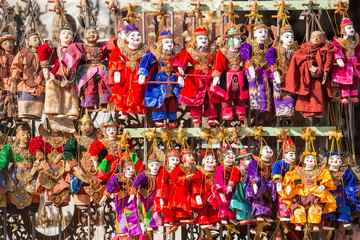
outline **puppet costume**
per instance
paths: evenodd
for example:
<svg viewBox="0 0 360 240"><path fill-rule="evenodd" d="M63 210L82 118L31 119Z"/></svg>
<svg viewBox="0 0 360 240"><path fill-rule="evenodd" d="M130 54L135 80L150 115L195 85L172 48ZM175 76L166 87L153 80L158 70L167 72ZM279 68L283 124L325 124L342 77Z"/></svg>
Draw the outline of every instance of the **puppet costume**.
<svg viewBox="0 0 360 240"><path fill-rule="evenodd" d="M40 135L31 140L29 146L29 152L34 155L36 159L40 161L42 168L39 172L36 189L37 193L41 193L45 188L44 194L46 203L52 202L57 207L64 203L69 202L70 192L69 186L65 179L69 171L66 166L66 162L63 158L63 150L66 143L69 139L70 135L66 133L61 133L55 137L42 126L44 125L40 125L39 130Z"/></svg>
<svg viewBox="0 0 360 240"><path fill-rule="evenodd" d="M150 83L146 85L145 98L145 106L154 108L153 109L152 117L154 121L160 121L168 119L173 123L177 118L177 113L178 101L181 88L178 84L158 84ZM145 55L142 59L139 67L138 76L141 75L149 76L152 67L157 69L151 74L149 81L162 82L178 82L176 77L174 74L173 67L174 57L179 53L179 48L176 44L174 51L171 55L165 55L159 47L150 47L150 52ZM158 45L161 45L161 39L166 38L173 38L172 33L165 30L160 35Z"/></svg>
<svg viewBox="0 0 360 240"><path fill-rule="evenodd" d="M307 222L314 224L318 224L321 222L322 214L336 211L336 201L329 191L336 189L329 170L325 169L325 163L317 169L311 170L307 170L303 167L295 166L295 169L286 173L283 182L284 189L288 185L290 185L292 189L289 196L283 188L283 190L281 199L292 211L291 223L304 225ZM323 185L327 188L320 193L318 191L319 185ZM305 213L307 209L308 214Z"/></svg>
<svg viewBox="0 0 360 240"><path fill-rule="evenodd" d="M176 57L174 61L173 67L180 67L188 74L198 75L200 76L186 76L185 84L180 93L179 103L190 107L190 115L193 119L199 118L204 116L214 120L217 116L216 108L215 104L220 102L214 94L210 93L211 81L211 77L205 77L199 75L210 75L211 73L211 66L214 60L216 52L216 45L212 44L208 47L210 48L208 52L198 52L195 48L195 36L202 35L208 35L206 28L202 27L195 30L192 40L186 44L186 49L180 52ZM195 67L187 71L189 63ZM204 113L203 115L202 105L204 105Z"/></svg>
<svg viewBox="0 0 360 240"><path fill-rule="evenodd" d="M210 172L205 170L204 167L198 167L194 174L191 181L192 182L191 187L191 205L195 213L197 213L197 217L193 220L195 224L206 225L212 224L219 221L218 214L218 210L211 205L208 200L211 194L211 189L214 184L215 178L215 172ZM200 195L202 202L201 206L196 202L196 195Z"/></svg>

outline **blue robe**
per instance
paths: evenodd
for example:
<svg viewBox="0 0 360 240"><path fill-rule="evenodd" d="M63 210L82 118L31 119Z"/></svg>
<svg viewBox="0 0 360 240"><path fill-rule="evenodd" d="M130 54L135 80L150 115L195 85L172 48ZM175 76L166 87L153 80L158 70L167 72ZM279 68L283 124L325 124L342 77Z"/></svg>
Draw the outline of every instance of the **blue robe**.
<svg viewBox="0 0 360 240"><path fill-rule="evenodd" d="M272 164L272 176L273 180L278 179L283 179L285 175L290 169L291 165L285 162L287 161L283 160L278 160Z"/></svg>

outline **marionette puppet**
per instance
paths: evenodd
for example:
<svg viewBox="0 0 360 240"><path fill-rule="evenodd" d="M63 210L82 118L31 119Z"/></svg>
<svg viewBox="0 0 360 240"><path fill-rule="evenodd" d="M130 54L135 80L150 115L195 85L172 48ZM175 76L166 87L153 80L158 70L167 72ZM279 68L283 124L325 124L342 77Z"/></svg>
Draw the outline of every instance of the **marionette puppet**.
<svg viewBox="0 0 360 240"><path fill-rule="evenodd" d="M268 29L266 25L261 21L257 21L255 25L250 27L248 30L253 33L253 39L248 38L246 42L242 46L240 49L240 54L243 59L245 63L245 74L246 74L249 86L250 104L251 109L263 112L266 111L270 111L270 89L268 77L269 77L268 66L265 58L267 51L271 48L272 44L268 36Z"/></svg>
<svg viewBox="0 0 360 240"><path fill-rule="evenodd" d="M145 107L152 107L152 117L156 127L164 127L165 125L164 120L169 120L169 127L176 127L177 112L179 95L181 90L180 84L171 84L177 82L176 76L174 75L173 66L174 58L179 52L179 46L174 44L172 32L164 30L160 35L156 47L150 47L150 52L143 57L141 61L138 73L139 79L139 84L144 84L146 78L150 77L149 81L154 83L148 83L146 87L145 96ZM158 68L149 76L152 68Z"/></svg>
<svg viewBox="0 0 360 240"><path fill-rule="evenodd" d="M331 83L329 80L329 72L333 64L333 55L336 51L336 47L325 42L325 38L324 33L317 31L311 32L310 41L303 44L296 51L291 59L282 89L282 90L293 93L297 96L295 106L295 111L299 111L305 117L322 117L324 111L325 103L329 101L333 98Z"/></svg>
<svg viewBox="0 0 360 240"><path fill-rule="evenodd" d="M39 125L39 135L31 140L29 146L29 152L35 156L36 160L34 164L39 172L37 180L37 193L44 192L45 204L50 204L52 203L57 207L67 204L70 199L70 185L66 180L68 179L67 175L70 174L71 169L63 157L63 150L66 143L70 138L70 134L54 129L52 129L50 124L48 131L43 125Z"/></svg>
<svg viewBox="0 0 360 240"><path fill-rule="evenodd" d="M42 117L45 95L45 79L41 68L39 56L36 49L40 46L41 42L39 35L34 29L30 29L27 33L26 38L26 47L21 48L12 62L11 69L11 80L12 84L16 85L18 109L18 115L20 119L27 121L32 119L34 120L38 120Z"/></svg>
<svg viewBox="0 0 360 240"><path fill-rule="evenodd" d="M34 155L31 154L28 149L31 138L31 131L28 124L24 124L16 126L16 135L14 143L8 143L1 148L0 157L0 171L5 171L8 192L7 193L7 212L18 214L21 209L34 213L38 211L40 199L36 192L36 173L35 168L33 171L33 166L35 159Z"/></svg>
<svg viewBox="0 0 360 240"><path fill-rule="evenodd" d="M210 91L213 89L219 89L215 86L220 85L221 90L214 92L220 92L224 93L218 97L221 99L221 107L222 109L221 114L223 120L232 120L234 115L233 106L235 107L235 114L238 116L239 120L246 120L246 100L249 96L247 83L244 78L244 74L242 70L242 63L243 61L239 51L242 45L242 38L243 32L240 32L232 23L225 36L227 39L227 45L221 48L217 51L212 70L213 82L213 87ZM221 76L225 76L222 79Z"/></svg>
<svg viewBox="0 0 360 240"><path fill-rule="evenodd" d="M213 207L219 211L218 216L222 223L226 224L234 218L234 213L229 209L231 198L232 200L233 192L231 191L227 191L228 186L234 164L236 157L232 149L222 148L223 162L217 167L215 177L214 184L212 188L212 193L208 200Z"/></svg>
<svg viewBox="0 0 360 240"><path fill-rule="evenodd" d="M126 119L129 113L136 114L142 116L146 113L146 109L144 101L145 91L145 85L139 83L141 83L137 75L139 71L140 62L144 56L148 51L148 45L143 43L141 34L139 28L133 25L127 25L125 28L125 33L126 37L124 41L118 41L118 46L111 52L109 63L109 69L114 71L113 80L114 78L114 86L112 95L108 103L114 103L115 110L123 112L122 113L121 119Z"/></svg>
<svg viewBox="0 0 360 240"><path fill-rule="evenodd" d="M11 66L16 54L15 50L16 40L16 36L12 33L12 29L10 24L3 26L0 35L0 88L1 92L0 107L0 120L7 120L12 118L16 118L18 114L17 105L17 97L14 89L12 91L12 87L15 88L16 84L11 81Z"/></svg>
<svg viewBox="0 0 360 240"><path fill-rule="evenodd" d="M319 231L319 224L322 219L322 214L336 211L336 201L329 191L336 189L330 171L325 168L327 164L323 164L317 168L317 158L315 152L303 152L304 161L304 167L296 166L294 170L287 172L283 180L283 190L281 199L291 210L291 223L295 224L295 230L301 231L304 224L308 223L312 225L312 231Z"/></svg>
<svg viewBox="0 0 360 240"><path fill-rule="evenodd" d="M281 222L282 221L290 221L291 210L280 200L281 196L282 195L280 195L283 190L282 182L284 177L287 172L293 170L295 165L297 164L296 155L296 148L294 144L290 138L289 138L285 140L283 147L283 160L279 160L273 163L272 166L272 178L274 182L276 185L276 190L278 194L278 216Z"/></svg>
<svg viewBox="0 0 360 240"><path fill-rule="evenodd" d="M131 202L136 196L137 192L142 204L142 209L144 214L145 220L145 226L147 231L152 231L162 226L162 218L159 212L154 209L154 203L155 199L154 199L156 192L156 185L160 168L160 163L155 152L149 156L148 163L148 170L138 175L134 180L132 187L133 189L132 194L129 199Z"/></svg>
<svg viewBox="0 0 360 240"><path fill-rule="evenodd" d="M215 104L219 102L218 98L210 92L211 82L211 67L214 61L216 52L216 45L209 42L209 33L205 27L199 27L194 32L191 40L186 45L186 49L180 52L176 57L173 65L180 75L178 79L179 84L183 87L180 93L179 103L190 107L190 115L194 124L202 123L200 119L202 116L208 117L208 124L212 125L216 124L214 120L217 116L216 108ZM190 63L194 68L188 68ZM188 73L184 75L185 71Z"/></svg>
<svg viewBox="0 0 360 240"><path fill-rule="evenodd" d="M107 49L107 42L98 42L99 36L96 24L96 19L90 11L86 11L86 14L80 16L79 21L80 25L84 28L84 33L85 43L73 43L68 46L61 59L63 69L67 69L69 74L77 72L76 83L76 92L81 100L81 106L88 109L90 111L98 111L100 108L103 112L107 112L107 104L110 98L111 92L108 77L108 69L105 62L108 57L109 53Z"/></svg>
<svg viewBox="0 0 360 240"><path fill-rule="evenodd" d="M360 55L359 35L355 32L353 24L350 19L344 17L340 24L341 29L342 37L335 37L335 38L331 45L336 46L337 50L334 54L335 59L337 64L332 67L331 78L333 82L339 83L341 103L345 104L349 103L348 97L350 97L352 102L358 102L358 83L360 75L360 68L358 64Z"/></svg>
<svg viewBox="0 0 360 240"><path fill-rule="evenodd" d="M112 176L106 186L106 189L100 203L102 206L105 205L107 199L112 195L114 196L114 201L116 214L117 218L116 227L118 232L117 239L122 239L128 237L133 237L138 236L142 233L141 230L138 218L137 209L137 199L135 196L131 199L131 195L137 193L134 192L132 187L134 182L135 172L133 160L125 156L122 158L120 163L123 173L118 173Z"/></svg>
<svg viewBox="0 0 360 240"><path fill-rule="evenodd" d="M269 76L273 83L273 93L275 109L276 116L283 117L281 116L290 117L294 115L295 100L291 94L281 90L282 83L285 79L291 59L298 47L297 42L294 41L294 33L290 25L286 25L281 29L280 42L275 42L269 49L266 54L267 63L271 72Z"/></svg>
<svg viewBox="0 0 360 240"><path fill-rule="evenodd" d="M211 191L213 185L215 181L215 175L217 162L214 154L211 150L207 152L204 152L203 161L203 166L199 166L195 172L191 180L191 205L193 209L197 216L194 220L194 224L200 224L200 228L208 228L212 225L219 221L218 214L218 210L211 205L208 200L212 192Z"/></svg>
<svg viewBox="0 0 360 240"><path fill-rule="evenodd" d="M100 202L105 186L101 185L100 180L97 179L97 170L91 157L90 152L90 147L92 143L98 140L98 135L94 127L93 121L87 113L80 119L80 123L79 127L80 133L74 133L72 137L66 143L63 150L63 158L69 163L72 170L72 175L70 179L70 189L74 199L74 204L78 206L89 205L91 198L95 204Z"/></svg>
<svg viewBox="0 0 360 240"><path fill-rule="evenodd" d="M273 203L276 199L276 188L271 176L273 159L274 159L274 152L269 146L265 145L260 147L260 157L256 158L249 164L248 168L247 177L244 183L247 185L246 194L246 199L251 202L252 206L252 210L251 214L259 221L273 222L271 216L273 213Z"/></svg>
<svg viewBox="0 0 360 240"><path fill-rule="evenodd" d="M232 170L230 178L227 189L227 193L234 192L230 204L230 208L235 214L236 220L240 220L240 224L245 224L253 222L255 218L251 214L251 204L246 198L246 192L247 186L244 182L247 176L248 167L251 161L253 161L252 157L253 153L248 153L247 149L240 143L240 149L239 156L235 158L240 159L240 166L235 166Z"/></svg>
<svg viewBox="0 0 360 240"><path fill-rule="evenodd" d="M44 113L46 114L53 129L71 133L75 132L73 121L73 119L77 119L79 115L79 100L76 92L75 73L69 75L66 73L66 69L60 61L69 45L72 44L75 37L76 29L76 23L74 18L68 14L64 14L59 18L60 31L58 36L58 40L50 41L52 40L47 41L37 49L43 74L46 81L45 87L46 95L45 93Z"/></svg>

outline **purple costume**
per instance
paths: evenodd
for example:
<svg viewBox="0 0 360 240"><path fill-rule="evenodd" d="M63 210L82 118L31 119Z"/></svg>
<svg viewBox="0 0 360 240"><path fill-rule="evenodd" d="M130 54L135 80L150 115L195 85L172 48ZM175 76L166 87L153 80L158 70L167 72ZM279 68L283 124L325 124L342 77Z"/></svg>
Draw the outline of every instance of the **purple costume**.
<svg viewBox="0 0 360 240"><path fill-rule="evenodd" d="M136 189L139 194L140 199L143 205L143 211L145 219L145 222L146 228L157 228L161 226L162 226L162 219L160 215L157 211L153 210L154 206L154 199L156 191L155 191L157 179L157 176L154 176L148 173L143 172L136 177L132 186L132 187Z"/></svg>
<svg viewBox="0 0 360 240"><path fill-rule="evenodd" d="M139 224L137 211L136 209L137 205L136 204L137 200L135 197L129 204L128 201L130 196L132 192L131 191L133 182L133 178L127 178L122 174L118 174L111 177L108 183L104 195L110 197L111 194L114 194L114 199L115 209L117 216L118 226L118 230L120 234L124 234L128 233L130 237L131 236L137 236L141 234L141 229Z"/></svg>
<svg viewBox="0 0 360 240"><path fill-rule="evenodd" d="M249 85L250 105L252 110L265 111L270 111L270 98L268 80L269 74L267 70L268 68L265 56L266 53L272 44L269 40L265 40L265 44L260 44L253 40L249 39L243 45L240 49L240 54L243 59L245 63L245 73L247 77ZM255 72L255 78L251 78L248 70L250 66L254 66Z"/></svg>
<svg viewBox="0 0 360 240"><path fill-rule="evenodd" d="M274 72L277 71L280 73L282 83L285 79L285 77L292 57L297 48L293 46L288 49L284 48L283 46L278 43L274 43L272 47L267 51L266 56L266 60L271 72L270 77L273 82L273 94L276 113L276 116L292 116L294 113L295 100L292 96L291 93L281 90L281 84L276 84L274 77Z"/></svg>
<svg viewBox="0 0 360 240"><path fill-rule="evenodd" d="M258 160L254 160L249 164L247 177L244 183L248 186L246 190L246 199L252 203L252 215L256 217L260 215L272 215L273 211L273 207L272 204L276 199L277 194L276 193L275 183L273 181L271 175L271 163L267 164L260 159L256 159ZM255 184L259 187L255 194L253 186Z"/></svg>

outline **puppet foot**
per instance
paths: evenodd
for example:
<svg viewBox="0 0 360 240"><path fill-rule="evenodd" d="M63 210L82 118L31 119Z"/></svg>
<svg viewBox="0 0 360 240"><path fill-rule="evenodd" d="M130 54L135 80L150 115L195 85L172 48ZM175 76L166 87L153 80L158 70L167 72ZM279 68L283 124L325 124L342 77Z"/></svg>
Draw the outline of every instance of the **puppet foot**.
<svg viewBox="0 0 360 240"><path fill-rule="evenodd" d="M345 229L347 228L351 228L351 223L348 223L343 225Z"/></svg>
<svg viewBox="0 0 360 240"><path fill-rule="evenodd" d="M303 228L299 225L298 224L295 228L296 231L301 231L302 229Z"/></svg>
<svg viewBox="0 0 360 240"><path fill-rule="evenodd" d="M259 221L264 221L264 218L262 217L257 217L256 220Z"/></svg>
<svg viewBox="0 0 360 240"><path fill-rule="evenodd" d="M57 118L65 118L66 116L67 115L60 114L55 116Z"/></svg>
<svg viewBox="0 0 360 240"><path fill-rule="evenodd" d="M265 218L266 222L274 222L274 220L270 218Z"/></svg>
<svg viewBox="0 0 360 240"><path fill-rule="evenodd" d="M239 121L241 121L246 120L246 119L245 115L239 115Z"/></svg>
<svg viewBox="0 0 360 240"><path fill-rule="evenodd" d="M176 128L176 123L174 122L169 122L169 128Z"/></svg>
<svg viewBox="0 0 360 240"><path fill-rule="evenodd" d="M128 118L128 115L126 114L122 114L119 118L120 120L124 120Z"/></svg>
<svg viewBox="0 0 360 240"><path fill-rule="evenodd" d="M200 228L203 229L209 228L211 225L200 225Z"/></svg>
<svg viewBox="0 0 360 240"><path fill-rule="evenodd" d="M326 226L322 226L322 229L325 230L334 230L335 228L334 227Z"/></svg>
<svg viewBox="0 0 360 240"><path fill-rule="evenodd" d="M208 125L212 126L215 125L215 121L211 119L208 120Z"/></svg>
<svg viewBox="0 0 360 240"><path fill-rule="evenodd" d="M143 118L147 115L144 114L138 114L139 117Z"/></svg>
<svg viewBox="0 0 360 240"><path fill-rule="evenodd" d="M290 221L290 218L282 217L280 219L281 222L286 222Z"/></svg>
<svg viewBox="0 0 360 240"><path fill-rule="evenodd" d="M343 98L339 101L344 104L348 104L349 102L349 100L345 98Z"/></svg>
<svg viewBox="0 0 360 240"><path fill-rule="evenodd" d="M317 232L320 231L319 226L315 225L317 226L313 226L313 231Z"/></svg>
<svg viewBox="0 0 360 240"><path fill-rule="evenodd" d="M352 97L351 100L354 104L355 103L359 102L359 99L356 97Z"/></svg>
<svg viewBox="0 0 360 240"><path fill-rule="evenodd" d="M162 122L164 121L159 120L161 121L155 121L155 126L158 127L163 127L166 125Z"/></svg>
<svg viewBox="0 0 360 240"><path fill-rule="evenodd" d="M201 122L201 120L197 118L193 118L192 120L193 124L200 124Z"/></svg>
<svg viewBox="0 0 360 240"><path fill-rule="evenodd" d="M225 120L233 120L233 116L231 115L226 115L228 116L223 116L222 119Z"/></svg>
<svg viewBox="0 0 360 240"><path fill-rule="evenodd" d="M102 108L102 112L105 113L109 112L110 111L106 108Z"/></svg>
<svg viewBox="0 0 360 240"><path fill-rule="evenodd" d="M221 224L227 224L229 222L226 220L221 220Z"/></svg>

